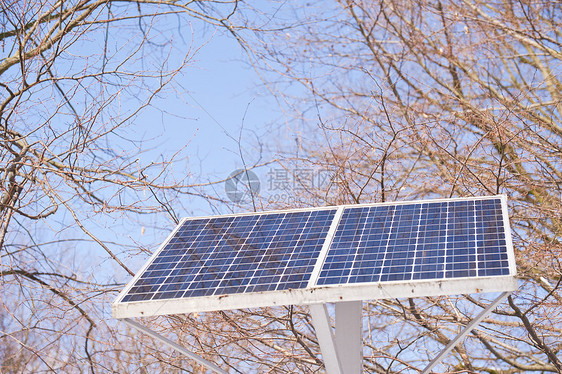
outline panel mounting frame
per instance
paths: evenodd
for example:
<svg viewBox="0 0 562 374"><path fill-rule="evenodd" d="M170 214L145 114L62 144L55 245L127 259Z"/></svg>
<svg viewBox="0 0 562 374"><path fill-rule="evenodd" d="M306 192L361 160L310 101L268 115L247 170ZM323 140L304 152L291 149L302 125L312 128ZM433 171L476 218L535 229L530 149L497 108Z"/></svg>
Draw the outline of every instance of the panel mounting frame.
<svg viewBox="0 0 562 374"><path fill-rule="evenodd" d="M166 246L186 221L192 219L215 218L207 217L184 218L122 291L112 304L113 316L142 332L150 335L176 350L194 359L205 360L130 319L134 317L152 316L221 310L288 305L310 305L315 325L325 326L329 320L325 304L332 302L342 305L355 303L367 300L480 293L485 292L501 292L501 295L468 324L464 330L445 347L441 353L430 363L423 373L427 374L464 336L480 322L517 287L515 259L507 210L507 198L504 194L496 196L449 199L440 199L336 206L315 208L225 215L220 217L268 214L337 209L306 288L273 291L231 294L186 298L125 302L121 302L123 298ZM360 283L354 283L320 286L316 283L337 226L346 207L368 207L372 206L428 203L461 200L483 200L500 198L509 269L509 275L479 276L475 277ZM332 351L338 344L328 322L329 331L319 331L323 336L332 336ZM199 362L217 373L226 373L211 363ZM341 363L336 355L336 364L332 363L329 367L338 367L341 373Z"/></svg>

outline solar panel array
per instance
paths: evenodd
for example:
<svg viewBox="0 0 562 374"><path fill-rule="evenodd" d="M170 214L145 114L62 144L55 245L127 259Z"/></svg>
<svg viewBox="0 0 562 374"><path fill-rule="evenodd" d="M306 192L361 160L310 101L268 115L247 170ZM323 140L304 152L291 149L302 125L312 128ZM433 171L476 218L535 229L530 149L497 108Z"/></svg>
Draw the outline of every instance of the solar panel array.
<svg viewBox="0 0 562 374"><path fill-rule="evenodd" d="M136 279L120 302L126 302L183 298L307 288L310 284L316 286L443 279L469 277L509 275L509 267L504 224L500 197L479 199L457 200L381 205L335 207L317 210L264 213L252 215L228 216L185 220L170 239ZM335 231L330 231L330 225L337 224ZM343 208L341 216L335 213ZM327 252L321 251L325 244Z"/></svg>

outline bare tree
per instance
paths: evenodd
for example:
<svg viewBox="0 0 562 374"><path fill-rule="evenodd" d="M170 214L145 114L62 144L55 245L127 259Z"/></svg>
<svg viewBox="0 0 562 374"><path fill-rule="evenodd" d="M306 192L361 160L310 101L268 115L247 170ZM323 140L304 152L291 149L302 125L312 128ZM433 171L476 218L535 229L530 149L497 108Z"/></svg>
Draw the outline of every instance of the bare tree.
<svg viewBox="0 0 562 374"><path fill-rule="evenodd" d="M141 111L163 94L176 75L191 62L199 43L192 41L189 22L196 19L214 27L227 27L232 33L236 28L228 21L237 8L237 1L50 1L2 1L0 16L0 138L0 372L133 372L152 363L142 352L150 348L135 349L134 340L120 337L108 313L108 306L126 275L130 276L150 243L140 237L146 226L149 230L164 217L172 224L177 218L171 202L180 196L193 197L201 195L199 187L186 183L189 173L174 173L171 166L186 153L174 149L163 162L153 162L145 155L155 144L142 133L157 134L154 128L140 131L135 120Z"/></svg>
<svg viewBox="0 0 562 374"><path fill-rule="evenodd" d="M312 167L332 170L332 183L323 189L299 189L302 202L327 204L508 193L521 288L446 359L443 369L449 372L561 372L561 293L562 167L560 2L455 0L367 1L357 0L273 6L265 12L254 11L244 24L251 32L239 37L256 67L264 68L270 90L292 106L286 113L298 113L298 154L288 153L283 166L288 170ZM3 372L205 372L193 363L114 325L105 308L139 259L146 257L148 243L138 240L139 222L149 229L165 215L172 222L178 219L172 203L180 196L200 195L199 189L169 167L181 152L159 163L142 161L151 143L140 136L134 119L162 93L195 53L194 45L179 57L171 36L190 16L238 32L230 19L240 4L234 2L100 1L2 2L0 117L1 147L0 257L1 261L0 367ZM322 372L323 366L307 308L286 307L158 318L151 326L175 333L178 341L233 372ZM486 297L459 296L409 300L392 300L365 303L365 371L385 373L418 371L486 301ZM257 198L256 209L272 207Z"/></svg>
<svg viewBox="0 0 562 374"><path fill-rule="evenodd" d="M283 15L269 21L283 32L257 33L253 43L246 44L256 66L262 68L271 90L291 106L296 121L310 124L298 133L301 154L287 153L286 168L322 166L333 171L333 182L327 189L300 192L311 200L321 198L327 204L348 202L353 203L422 198L508 194L520 283L519 290L445 360L444 369L450 372L562 372L561 349L562 268L560 260L562 248L562 110L562 33L562 3L558 1L403 0L373 1L351 0L302 4L279 11L279 15L290 14L300 19L300 25L286 25ZM365 339L370 353L365 356L366 371L383 373L421 370L433 352L437 352L485 301L467 297L420 300L397 300L367 304L369 327Z"/></svg>

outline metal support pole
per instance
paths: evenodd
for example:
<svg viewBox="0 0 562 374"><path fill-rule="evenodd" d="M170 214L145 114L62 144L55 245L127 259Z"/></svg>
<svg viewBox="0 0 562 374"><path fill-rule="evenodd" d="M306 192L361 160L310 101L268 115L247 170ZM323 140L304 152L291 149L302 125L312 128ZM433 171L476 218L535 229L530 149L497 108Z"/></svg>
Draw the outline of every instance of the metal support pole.
<svg viewBox="0 0 562 374"><path fill-rule="evenodd" d="M313 304L309 306L312 320L321 350L327 374L345 374L344 368L341 365L332 329L328 312L325 304Z"/></svg>
<svg viewBox="0 0 562 374"><path fill-rule="evenodd" d="M454 338L450 341L447 345L429 364L423 371L422 374L429 374L430 372L455 346L483 320L505 299L512 293L510 292L504 292L497 298L488 306L483 310Z"/></svg>
<svg viewBox="0 0 562 374"><path fill-rule="evenodd" d="M340 361L344 369L346 374L362 374L363 347L362 332L362 301L354 301L350 302L339 302L335 304L335 335L336 347Z"/></svg>
<svg viewBox="0 0 562 374"><path fill-rule="evenodd" d="M193 353L185 348L174 342L160 335L154 331L128 318L124 318L122 321L137 330L148 335L184 355L195 361L201 365L214 372L220 374L228 374L228 373L212 363Z"/></svg>

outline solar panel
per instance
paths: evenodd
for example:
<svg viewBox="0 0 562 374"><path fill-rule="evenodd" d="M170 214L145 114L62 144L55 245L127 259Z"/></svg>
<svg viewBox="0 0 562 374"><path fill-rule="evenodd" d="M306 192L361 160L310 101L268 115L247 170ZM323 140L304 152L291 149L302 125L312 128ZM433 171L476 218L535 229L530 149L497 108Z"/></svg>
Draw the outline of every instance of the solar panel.
<svg viewBox="0 0 562 374"><path fill-rule="evenodd" d="M184 219L166 241L121 293L113 305L115 315L124 317L290 304L302 304L395 297L427 296L465 293L510 291L516 288L515 263L507 214L507 200L505 196L355 205L274 212Z"/></svg>
<svg viewBox="0 0 562 374"><path fill-rule="evenodd" d="M220 217L185 220L157 256L140 275L133 286L123 298L121 302L126 302L182 298L304 288L307 284L337 209Z"/></svg>
<svg viewBox="0 0 562 374"><path fill-rule="evenodd" d="M505 275L510 274L500 198L484 200L452 201L361 207L349 207L345 209L333 239L317 283L318 285L421 280L484 276Z"/></svg>

